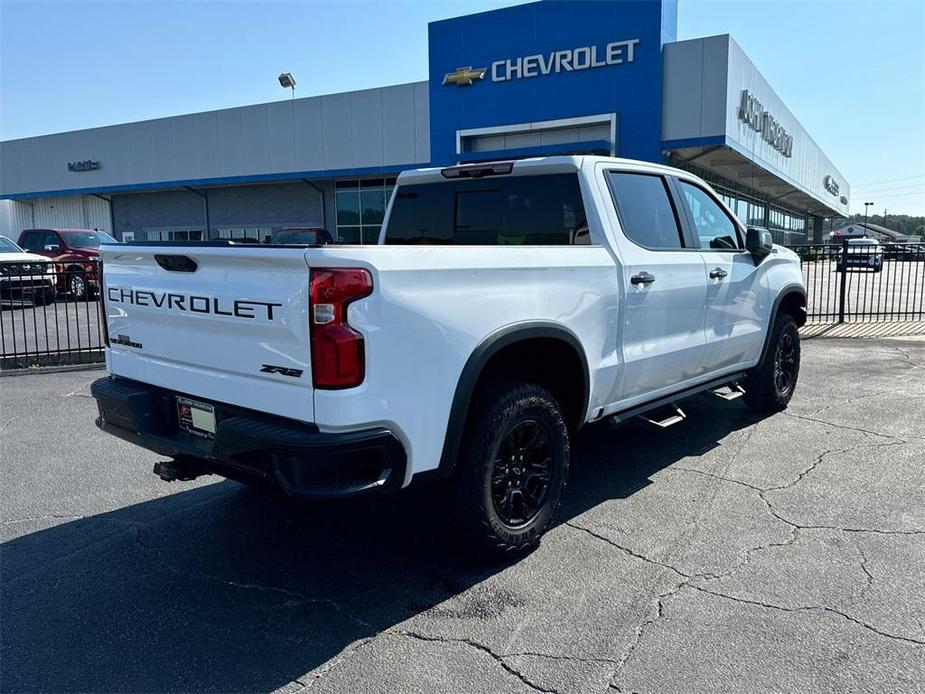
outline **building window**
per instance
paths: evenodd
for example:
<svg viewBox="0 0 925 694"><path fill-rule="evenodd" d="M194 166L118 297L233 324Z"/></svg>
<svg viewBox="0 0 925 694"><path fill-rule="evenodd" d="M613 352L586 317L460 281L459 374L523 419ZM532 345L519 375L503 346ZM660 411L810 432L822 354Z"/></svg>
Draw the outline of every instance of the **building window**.
<svg viewBox="0 0 925 694"><path fill-rule="evenodd" d="M228 239L232 240L239 239L250 239L259 242L268 242L271 238L271 227L237 227L233 228L217 228L216 233L216 239Z"/></svg>
<svg viewBox="0 0 925 694"><path fill-rule="evenodd" d="M145 230L145 236L146 240L152 241L201 241L203 237L203 230Z"/></svg>
<svg viewBox="0 0 925 694"><path fill-rule="evenodd" d="M395 184L395 178L375 178L371 179L337 181L335 185L336 197L336 242L344 244L364 244L377 243L387 204Z"/></svg>

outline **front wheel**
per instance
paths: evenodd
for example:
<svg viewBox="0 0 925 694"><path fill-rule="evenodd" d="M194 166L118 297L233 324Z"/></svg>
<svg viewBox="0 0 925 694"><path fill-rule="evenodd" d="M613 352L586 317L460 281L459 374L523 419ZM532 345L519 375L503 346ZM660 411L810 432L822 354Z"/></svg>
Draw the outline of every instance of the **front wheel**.
<svg viewBox="0 0 925 694"><path fill-rule="evenodd" d="M512 381L499 381L484 387L476 399L455 475L450 479L458 530L478 550L496 556L514 556L532 549L552 522L560 501L567 477L569 462L569 440L567 428L558 404L550 393L540 386Z"/></svg>
<svg viewBox="0 0 925 694"><path fill-rule="evenodd" d="M798 330L792 316L782 313L777 315L771 329L771 335L767 354L763 362L749 372L744 381L745 392L744 401L752 409L764 412L773 412L785 409L793 395L798 377L800 365L800 340Z"/></svg>
<svg viewBox="0 0 925 694"><path fill-rule="evenodd" d="M67 283L68 293L76 300L83 300L88 298L89 294L89 286L85 275L80 272L73 272L68 276Z"/></svg>

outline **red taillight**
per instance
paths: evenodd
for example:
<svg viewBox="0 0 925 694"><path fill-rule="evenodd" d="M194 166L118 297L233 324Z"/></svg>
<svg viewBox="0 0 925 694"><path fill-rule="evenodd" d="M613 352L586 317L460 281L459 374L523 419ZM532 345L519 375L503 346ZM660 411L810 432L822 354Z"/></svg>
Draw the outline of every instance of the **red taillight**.
<svg viewBox="0 0 925 694"><path fill-rule="evenodd" d="M372 293L372 278L367 270L356 268L317 268L310 271L310 326L313 382L316 388L335 389L355 387L363 382L365 369L365 349L362 335L350 327L347 320L347 308L350 303Z"/></svg>
<svg viewBox="0 0 925 694"><path fill-rule="evenodd" d="M109 348L110 344L108 329L108 319L105 302L105 288L103 282L103 263L100 259L96 267L99 297L99 310L101 315L99 317L101 328L103 345Z"/></svg>

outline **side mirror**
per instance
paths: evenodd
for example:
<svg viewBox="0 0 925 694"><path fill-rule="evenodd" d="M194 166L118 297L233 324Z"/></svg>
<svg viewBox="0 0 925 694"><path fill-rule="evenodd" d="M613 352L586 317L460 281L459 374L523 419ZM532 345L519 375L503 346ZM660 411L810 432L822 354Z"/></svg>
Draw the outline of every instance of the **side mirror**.
<svg viewBox="0 0 925 694"><path fill-rule="evenodd" d="M754 228L748 228L746 235L746 248L754 257L757 263L772 252L773 246L773 241L771 233L766 230Z"/></svg>

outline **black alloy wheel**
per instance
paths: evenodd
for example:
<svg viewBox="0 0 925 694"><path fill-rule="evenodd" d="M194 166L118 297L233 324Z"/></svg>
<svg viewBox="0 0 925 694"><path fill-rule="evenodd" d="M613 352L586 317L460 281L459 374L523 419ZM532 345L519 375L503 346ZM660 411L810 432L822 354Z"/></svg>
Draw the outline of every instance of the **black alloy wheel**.
<svg viewBox="0 0 925 694"><path fill-rule="evenodd" d="M800 341L798 329L793 317L785 313L778 313L771 328L767 357L747 373L743 383L745 390L744 403L758 412L770 413L785 409L794 393L798 379L800 366Z"/></svg>
<svg viewBox="0 0 925 694"><path fill-rule="evenodd" d="M452 502L453 541L484 559L518 556L534 548L542 535L552 525L566 482L569 465L569 433L558 403L548 390L536 384L500 379L482 384L475 397L454 473L446 482Z"/></svg>
<svg viewBox="0 0 925 694"><path fill-rule="evenodd" d="M550 435L538 421L532 419L518 422L499 442L491 474L491 494L493 506L499 520L512 529L526 525L537 516L548 494L552 472L553 450Z"/></svg>
<svg viewBox="0 0 925 694"><path fill-rule="evenodd" d="M778 395L783 396L789 395L795 384L795 375L797 359L796 343L792 334L784 331L777 346L774 364L774 383Z"/></svg>

